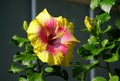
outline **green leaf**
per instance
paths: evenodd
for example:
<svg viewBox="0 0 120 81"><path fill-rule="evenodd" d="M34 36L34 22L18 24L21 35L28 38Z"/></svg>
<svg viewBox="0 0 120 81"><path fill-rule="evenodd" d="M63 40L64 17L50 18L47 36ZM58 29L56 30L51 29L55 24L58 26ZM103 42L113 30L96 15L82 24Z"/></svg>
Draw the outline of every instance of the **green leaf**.
<svg viewBox="0 0 120 81"><path fill-rule="evenodd" d="M25 69L23 68L18 67L14 64L13 63L8 71L14 73L19 73L23 71Z"/></svg>
<svg viewBox="0 0 120 81"><path fill-rule="evenodd" d="M86 60L88 60L92 59L94 55L93 56L90 52L90 50L88 50L83 47L82 47L78 49L78 54Z"/></svg>
<svg viewBox="0 0 120 81"><path fill-rule="evenodd" d="M117 19L115 22L115 24L119 30L120 28L120 19Z"/></svg>
<svg viewBox="0 0 120 81"><path fill-rule="evenodd" d="M95 19L97 23L98 24L102 24L106 22L111 18L109 14L107 13L103 13L99 15L96 15Z"/></svg>
<svg viewBox="0 0 120 81"><path fill-rule="evenodd" d="M43 77L43 72L39 73L33 72L31 72L27 74L27 77L28 81L45 81L45 79Z"/></svg>
<svg viewBox="0 0 120 81"><path fill-rule="evenodd" d="M115 43L114 42L110 42L106 45L106 49L111 49L115 47Z"/></svg>
<svg viewBox="0 0 120 81"><path fill-rule="evenodd" d="M101 41L102 47L105 47L108 42L108 39L104 39L106 40Z"/></svg>
<svg viewBox="0 0 120 81"><path fill-rule="evenodd" d="M90 52L94 55L98 55L102 53L100 52L102 52L106 49L104 48L98 48L94 49Z"/></svg>
<svg viewBox="0 0 120 81"><path fill-rule="evenodd" d="M107 62L115 62L117 58L116 59L116 55L108 54L107 54L103 56L104 61Z"/></svg>
<svg viewBox="0 0 120 81"><path fill-rule="evenodd" d="M45 73L46 72L50 73L54 71L55 70L51 67L46 67L45 69Z"/></svg>
<svg viewBox="0 0 120 81"><path fill-rule="evenodd" d="M23 77L19 77L19 81L29 81L27 79Z"/></svg>
<svg viewBox="0 0 120 81"><path fill-rule="evenodd" d="M77 61L72 70L73 77L77 79L77 80L84 81L86 75L88 70L87 66L82 64L78 62Z"/></svg>
<svg viewBox="0 0 120 81"><path fill-rule="evenodd" d="M112 27L109 25L110 26L106 26L108 27L103 31L102 30L102 34L103 34L109 31Z"/></svg>
<svg viewBox="0 0 120 81"><path fill-rule="evenodd" d="M23 28L26 32L28 28L28 24L27 21L24 21L23 24Z"/></svg>
<svg viewBox="0 0 120 81"><path fill-rule="evenodd" d="M100 6L102 10L108 13L109 13L113 5L114 5L116 0L103 0L100 2Z"/></svg>
<svg viewBox="0 0 120 81"><path fill-rule="evenodd" d="M91 64L81 64L80 62L76 62L74 65L73 69L72 70L73 77L77 79L77 80L84 81L87 74L91 69L97 66L98 66L98 61L97 60L95 61Z"/></svg>
<svg viewBox="0 0 120 81"><path fill-rule="evenodd" d="M83 45L84 48L88 50L91 50L96 48L96 46L95 45L86 43L86 44Z"/></svg>
<svg viewBox="0 0 120 81"><path fill-rule="evenodd" d="M91 80L93 81L107 81L105 78L101 77L96 77Z"/></svg>
<svg viewBox="0 0 120 81"><path fill-rule="evenodd" d="M111 81L119 81L119 77L115 75L113 76L108 80Z"/></svg>
<svg viewBox="0 0 120 81"><path fill-rule="evenodd" d="M15 34L12 38L11 42L14 43L19 47L23 47L23 46L25 42L29 42L30 41L26 38L22 38L16 35Z"/></svg>
<svg viewBox="0 0 120 81"><path fill-rule="evenodd" d="M95 36L91 36L88 40L88 43L91 44L95 45L99 44L97 41L96 37Z"/></svg>
<svg viewBox="0 0 120 81"><path fill-rule="evenodd" d="M113 62L118 61L119 57L118 50L119 52L119 46L116 51L116 52L111 55L109 55L109 54L105 56L104 54L104 58L103 58L105 62Z"/></svg>
<svg viewBox="0 0 120 81"><path fill-rule="evenodd" d="M94 10L95 8L99 6L100 0L91 0L90 7L90 8Z"/></svg>
<svg viewBox="0 0 120 81"><path fill-rule="evenodd" d="M31 62L37 60L36 55L34 54L29 54L25 52L20 52L22 53L16 53L13 58L14 63L15 62L20 61L22 64L23 65L31 66Z"/></svg>

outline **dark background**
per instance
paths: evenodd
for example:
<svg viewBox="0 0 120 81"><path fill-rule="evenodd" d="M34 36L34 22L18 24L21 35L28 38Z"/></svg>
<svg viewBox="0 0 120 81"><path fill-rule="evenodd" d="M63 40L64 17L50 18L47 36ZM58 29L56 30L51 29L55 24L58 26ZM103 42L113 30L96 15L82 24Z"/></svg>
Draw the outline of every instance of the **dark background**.
<svg viewBox="0 0 120 81"><path fill-rule="evenodd" d="M21 36L24 36L25 33L22 30L22 26L23 20L25 20L29 21L31 17L30 16L30 0L0 0L0 29L1 27L0 32L0 49L1 47L0 56L0 81L18 81L16 76L12 75L14 74L9 74L8 72L8 68L9 68L12 62L12 57L15 52L17 52L17 46L13 45L10 45L9 42L10 41L12 36L15 34L17 34Z"/></svg>
<svg viewBox="0 0 120 81"><path fill-rule="evenodd" d="M18 81L18 75L20 74L12 74L8 73L8 69L10 66L12 62L12 58L14 53L23 49L18 49L18 47L13 44L11 46L9 43L11 39L11 37L15 34L16 34L22 37L26 36L26 34L22 29L22 24L24 20L28 21L29 23L31 20L31 0L0 0L0 37L0 49L1 47L0 56L0 81ZM89 35L81 31L82 28L84 28L84 17L87 15L89 15L89 6L84 4L80 4L70 3L60 0L37 0L37 14L43 10L45 8L47 8L48 12L53 16L58 17L56 16L61 16L66 17L70 21L74 23L75 27L74 33L77 39L78 38L81 42L81 43L75 46L74 56L73 60L76 61L83 61L84 63L83 59L82 59L78 56L76 52L78 47L82 45L82 44L86 42L87 37L89 37ZM49 77L48 76L47 81L64 81L64 80L58 77ZM69 80L67 81L76 81L72 76L71 71L71 67L67 68L67 69L69 72ZM103 77L105 75L105 71L98 68L96 70L96 75L101 75L102 73ZM114 14L113 16L113 20L109 21L112 22L118 17L117 14ZM90 81L89 78L89 74L86 80L86 81ZM112 64L112 66L119 66L119 62L118 65Z"/></svg>

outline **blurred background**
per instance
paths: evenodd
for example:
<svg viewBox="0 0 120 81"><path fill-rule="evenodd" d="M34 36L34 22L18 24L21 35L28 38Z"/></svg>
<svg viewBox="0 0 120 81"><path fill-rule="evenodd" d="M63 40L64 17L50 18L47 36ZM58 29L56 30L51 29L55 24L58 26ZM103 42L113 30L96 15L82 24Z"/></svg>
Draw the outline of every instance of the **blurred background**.
<svg viewBox="0 0 120 81"><path fill-rule="evenodd" d="M89 17L89 15L93 16L93 15L89 9L89 0L35 0L35 3L33 2L34 0L0 0L0 26L1 30L0 35L0 46L1 50L0 55L0 81L18 81L18 75L21 75L19 74L14 74L8 73L8 70L12 62L12 58L14 53L23 49L18 49L18 47L13 44L11 46L10 43L9 43L13 35L16 34L22 37L26 37L26 33L22 30L22 24L24 20L30 22L34 17L36 15L40 12L45 8L47 8L48 12L53 16L58 17L56 16L61 16L65 17L70 20L69 21L73 22L75 26L74 31L74 35L82 42L75 47L74 56L73 60L76 61L80 61L84 62L83 59L78 56L77 52L76 52L78 47L85 43L87 39L90 36L86 33L81 31L85 26L84 25L84 18L87 14ZM64 80L58 77L49 77L48 76L47 81L64 81ZM67 70L69 71L69 80L67 81L77 81L72 76L71 72L71 68L70 66ZM93 75L88 75L86 81L91 81L90 78ZM96 74L103 74L104 76L104 71L102 72L98 71L98 73L96 70ZM116 18L116 15L115 16Z"/></svg>

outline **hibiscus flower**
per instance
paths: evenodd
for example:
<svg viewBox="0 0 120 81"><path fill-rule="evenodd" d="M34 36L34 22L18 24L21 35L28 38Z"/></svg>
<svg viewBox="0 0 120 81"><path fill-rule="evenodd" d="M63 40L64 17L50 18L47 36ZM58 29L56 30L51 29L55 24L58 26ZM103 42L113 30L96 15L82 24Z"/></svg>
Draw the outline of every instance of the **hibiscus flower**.
<svg viewBox="0 0 120 81"><path fill-rule="evenodd" d="M67 19L62 17L63 16L57 17L53 17L48 13L47 9L45 9L39 14L38 15L35 19L31 21L27 30L28 38L30 41L33 47L34 51L34 52L42 62L45 62L49 64L50 65L68 66L69 66L70 63L73 55L73 48L75 44L75 43L79 42L73 35L73 23L69 22L68 21Z"/></svg>

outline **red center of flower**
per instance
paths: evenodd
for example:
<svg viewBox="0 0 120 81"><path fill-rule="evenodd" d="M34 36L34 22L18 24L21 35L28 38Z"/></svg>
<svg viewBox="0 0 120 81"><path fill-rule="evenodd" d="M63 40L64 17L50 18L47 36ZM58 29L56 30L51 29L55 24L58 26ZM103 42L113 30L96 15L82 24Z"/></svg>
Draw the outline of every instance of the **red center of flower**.
<svg viewBox="0 0 120 81"><path fill-rule="evenodd" d="M42 43L48 45L46 46L46 50L51 54L54 54L52 55L59 53L57 52L62 52L64 56L65 54L66 56L66 54L68 50L67 44L66 46L64 43L65 41L66 43L67 39L68 41L70 36L65 33L67 32L66 28L59 26L61 27L56 26L55 22L56 21L52 20L50 21L46 23L45 22L45 27L40 27L38 34L41 41L42 42L44 42Z"/></svg>
<svg viewBox="0 0 120 81"><path fill-rule="evenodd" d="M48 44L53 45L54 45L54 41L55 42L57 38L55 36L57 35L50 34L48 37L47 42Z"/></svg>

